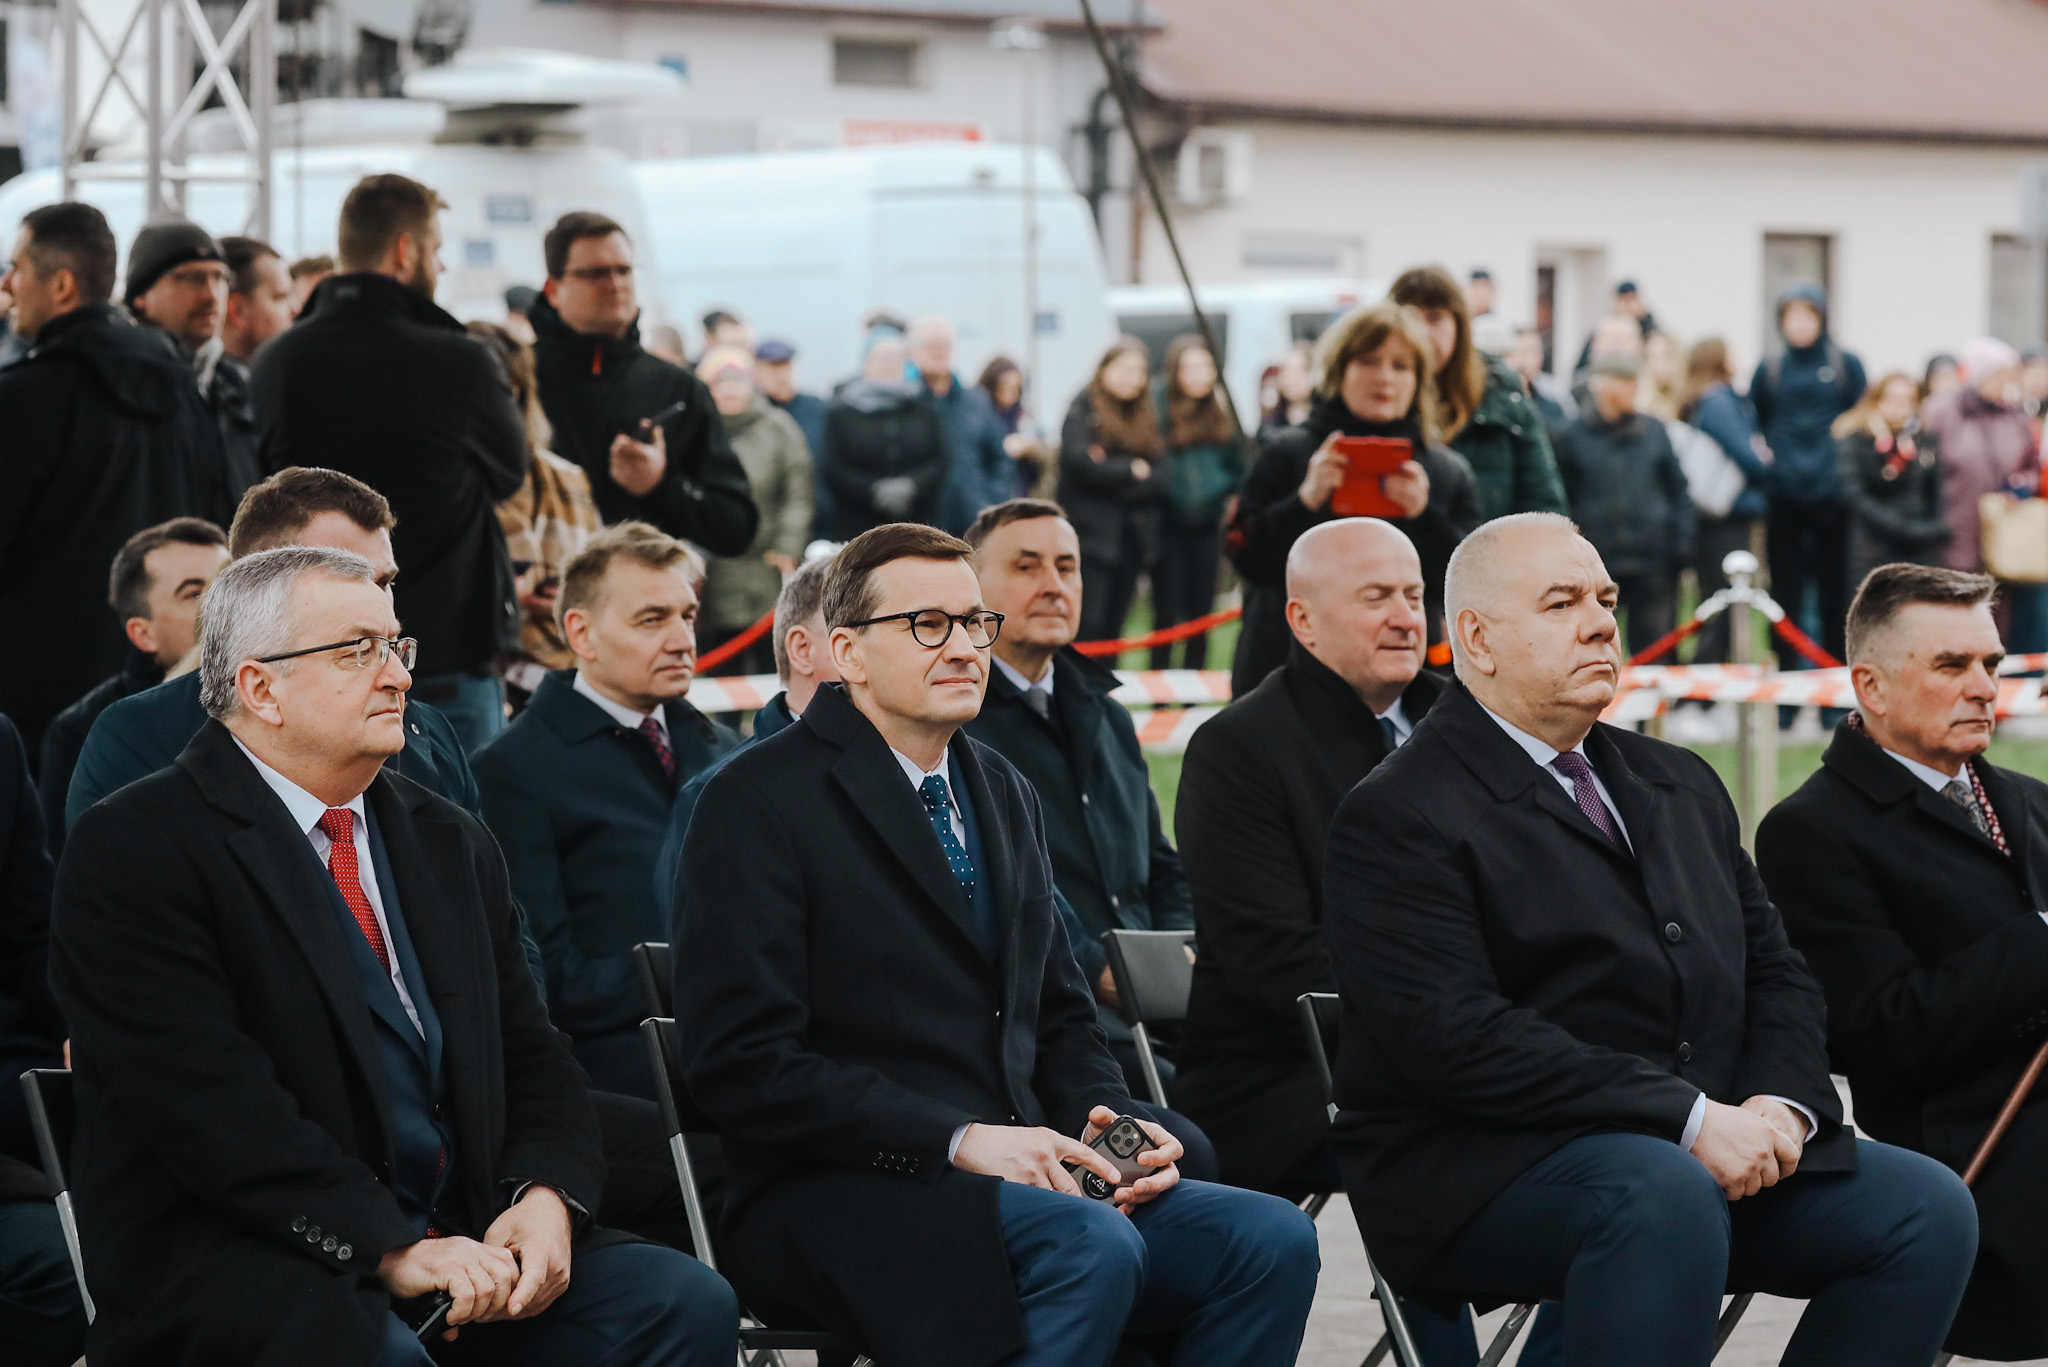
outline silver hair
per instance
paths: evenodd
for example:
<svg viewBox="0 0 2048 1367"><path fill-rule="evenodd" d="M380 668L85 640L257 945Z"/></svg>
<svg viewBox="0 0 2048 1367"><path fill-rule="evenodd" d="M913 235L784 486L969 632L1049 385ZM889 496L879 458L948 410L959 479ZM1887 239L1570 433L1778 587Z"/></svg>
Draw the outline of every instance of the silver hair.
<svg viewBox="0 0 2048 1367"><path fill-rule="evenodd" d="M1527 527L1548 527L1577 535L1578 528L1570 518L1554 512L1525 512L1503 516L1482 524L1455 547L1445 571L1444 592L1445 631L1453 652L1454 668L1460 678L1464 678L1464 658L1456 626L1459 614L1468 607L1478 609L1496 581L1496 568L1492 562L1499 542L1505 536Z"/></svg>
<svg viewBox="0 0 2048 1367"><path fill-rule="evenodd" d="M230 563L217 574L203 595L200 658L200 703L215 720L227 721L239 708L235 678L243 662L293 650L299 625L292 600L299 580L309 573L323 573L342 580L375 584L375 572L364 556L330 547L285 546L250 554Z"/></svg>

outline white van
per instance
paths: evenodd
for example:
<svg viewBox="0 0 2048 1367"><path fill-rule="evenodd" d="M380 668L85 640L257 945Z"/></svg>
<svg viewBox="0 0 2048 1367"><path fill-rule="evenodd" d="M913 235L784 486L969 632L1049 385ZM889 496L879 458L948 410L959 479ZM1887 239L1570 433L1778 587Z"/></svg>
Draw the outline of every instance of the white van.
<svg viewBox="0 0 2048 1367"><path fill-rule="evenodd" d="M1336 278L1248 282L1197 286L1197 296L1224 353L1219 363L1243 424L1255 429L1259 415L1259 378L1267 366L1277 363L1297 341L1314 341L1332 320L1355 305L1384 298L1388 285L1385 281ZM1184 288L1177 284L1120 288L1110 292L1109 301L1119 331L1146 342L1156 372L1173 337L1199 331Z"/></svg>
<svg viewBox="0 0 2048 1367"><path fill-rule="evenodd" d="M693 322L716 307L745 317L758 339L779 338L797 346L804 387L823 392L859 369L865 317L879 309L910 319L929 312L949 317L957 329L956 369L971 384L989 358L1000 353L1028 366L1029 340L1024 271L1023 148L995 144L935 143L637 163L635 167L668 306L679 321ZM1030 401L1041 422L1054 430L1114 332L1105 302L1105 272L1093 222L1056 156L1039 148L1034 168L1039 236L1036 332L1039 370Z"/></svg>
<svg viewBox="0 0 2048 1367"><path fill-rule="evenodd" d="M271 241L287 259L334 252L340 206L348 190L365 175L396 172L431 186L449 205L441 220L443 273L436 301L462 320L504 318L503 292L512 284L539 287L545 278L541 237L558 215L574 209L598 210L619 220L638 243L650 239L626 157L594 146L500 146L435 143L430 134L403 141L407 129L391 140L356 146L308 146L303 152L279 151L273 157ZM77 194L106 213L124 258L143 222L143 188L138 181L81 180ZM248 187L241 184L198 181L190 187L187 216L218 236L238 233L247 219ZM53 169L27 173L0 184L0 240L12 243L21 218L32 209L60 198L59 174ZM247 163L237 153L193 157L195 171L238 171ZM643 300L649 321L666 321L657 297ZM383 115L399 101L365 101Z"/></svg>

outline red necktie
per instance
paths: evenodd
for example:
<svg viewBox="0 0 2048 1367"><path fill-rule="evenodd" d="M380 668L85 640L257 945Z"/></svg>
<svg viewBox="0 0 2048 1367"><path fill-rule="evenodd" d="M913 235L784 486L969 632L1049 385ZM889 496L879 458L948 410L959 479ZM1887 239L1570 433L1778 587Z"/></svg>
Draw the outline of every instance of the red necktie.
<svg viewBox="0 0 2048 1367"><path fill-rule="evenodd" d="M328 869L341 895L369 945L387 974L390 970L390 957L383 933L360 881L358 860L353 840L353 812L346 808L331 808L324 813L318 824L331 842L328 860Z"/></svg>
<svg viewBox="0 0 2048 1367"><path fill-rule="evenodd" d="M673 784L676 777L676 760L664 729L652 716L643 718L638 728L638 732L652 748L659 764L667 779Z"/></svg>

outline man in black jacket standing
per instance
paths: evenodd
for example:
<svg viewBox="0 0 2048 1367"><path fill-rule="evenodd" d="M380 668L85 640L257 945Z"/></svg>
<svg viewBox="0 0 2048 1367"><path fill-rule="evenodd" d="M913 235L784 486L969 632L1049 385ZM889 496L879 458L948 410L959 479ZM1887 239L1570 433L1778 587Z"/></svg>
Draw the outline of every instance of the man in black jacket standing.
<svg viewBox="0 0 2048 1367"><path fill-rule="evenodd" d="M528 312L535 334L536 385L554 436L554 451L587 471L594 500L605 521L642 520L717 555L739 555L751 544L759 519L747 479L705 385L693 372L648 353L641 345L633 247L621 225L604 215L579 210L562 216L547 233L543 245L548 280Z"/></svg>
<svg viewBox="0 0 2048 1367"><path fill-rule="evenodd" d="M1792 1360L1815 1367L1922 1367L1937 1354L1969 1273L1977 1227L1967 1190L1935 1161L1848 1132L1828 1070L1823 1001L1741 846L1734 808L1706 761L1681 749L1596 723L1619 679L1613 584L1593 549L1561 515L1529 512L1486 523L1453 554L1445 592L1458 677L1411 739L1345 799L1332 824L1325 889L1331 950L1344 1003L1334 1134L1352 1208L1379 1267L1402 1289L1565 1302L1564 1360L1575 1367L1644 1363L1707 1367L1725 1289L1808 1297Z"/></svg>
<svg viewBox="0 0 2048 1367"><path fill-rule="evenodd" d="M226 526L240 492L230 478L217 431L183 354L164 333L135 326L112 302L117 248L105 218L91 205L68 202L36 209L25 218L0 288L13 294L13 329L34 342L29 352L0 372L0 615L30 652L0 675L0 710L14 719L31 756L37 756L48 720L121 665L130 646L102 609L106 568L129 535L175 516L198 516Z"/></svg>
<svg viewBox="0 0 2048 1367"><path fill-rule="evenodd" d="M404 744L404 699L413 651L369 562L351 553L301 545L260 552L229 565L209 588L200 673L209 721L175 765L123 790L77 823L51 917L51 980L73 1040L79 1136L71 1175L98 1313L87 1340L94 1363L245 1362L425 1367L432 1361L396 1308L445 1291L462 1361L709 1367L734 1360L736 1312L730 1290L700 1262L593 1227L604 1168L587 1083L533 990L497 845L470 815L381 768Z"/></svg>
<svg viewBox="0 0 2048 1367"><path fill-rule="evenodd" d="M747 1301L766 1315L820 1321L893 1367L1077 1367L1108 1362L1124 1329L1180 1332L1176 1360L1219 1367L1294 1363L1316 1277L1315 1233L1302 1212L1273 1197L1178 1179L1178 1143L1154 1123L1128 1186L1085 1143L1132 1105L1055 912L1053 876L1035 794L1011 764L958 730L977 713L1000 617L982 604L967 544L927 526L897 523L871 530L838 553L825 594L833 655L845 683L823 686L797 722L732 759L710 782L687 835L677 895L675 994L693 1100L719 1126L731 1175L725 1259ZM1107 1178L1114 1201L1082 1199L1066 1162Z"/></svg>
<svg viewBox="0 0 2048 1367"><path fill-rule="evenodd" d="M1830 1048L1854 1088L1857 1123L1872 1134L1963 1169L2038 1048L2048 1023L2048 925L2044 925L2043 889L2048 887L2048 786L1987 762L2003 650L1991 612L1991 577L1895 563L1872 571L1851 605L1845 638L1859 705L1838 728L1820 769L1764 819L1757 836L1759 865L1794 943L1810 960L1828 998ZM2037 1099L2022 1108L1974 1188L1982 1228L1977 1263L1946 1345L1960 1355L2005 1361L2048 1356L2048 1190L2040 1161L2048 1149L2048 1112Z"/></svg>
<svg viewBox="0 0 2048 1367"><path fill-rule="evenodd" d="M985 604L1005 615L1006 629L992 648L992 668L982 709L964 730L1017 766L1038 794L1057 885L1074 912L1081 932L1071 949L1099 1004L1099 1020L1134 1092L1144 1085L1129 1028L1117 1013L1118 996L1101 938L1108 929L1185 930L1194 927L1190 894L1179 856L1167 836L1129 711L1109 696L1120 684L1113 670L1071 649L1081 615L1082 587L1078 537L1058 503L1014 498L983 510L966 533ZM1161 1072L1172 1081L1171 1063L1161 1058Z"/></svg>
<svg viewBox="0 0 2048 1367"><path fill-rule="evenodd" d="M388 498L397 516L394 549L407 574L394 588L399 614L421 642L422 668L414 691L446 714L471 750L504 726L502 682L494 667L498 652L518 647L518 622L512 574L494 504L520 489L530 459L527 433L501 369L490 353L432 300L439 269L438 195L401 175L368 176L349 192L339 217L339 274L321 283L300 321L262 350L253 373L254 404L265 469L316 465L355 476Z"/></svg>

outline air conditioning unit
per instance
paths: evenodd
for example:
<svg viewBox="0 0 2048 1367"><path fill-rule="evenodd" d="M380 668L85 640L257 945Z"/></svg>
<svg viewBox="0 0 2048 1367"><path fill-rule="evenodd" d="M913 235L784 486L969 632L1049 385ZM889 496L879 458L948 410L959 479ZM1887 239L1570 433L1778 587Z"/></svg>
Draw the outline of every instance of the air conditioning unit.
<svg viewBox="0 0 2048 1367"><path fill-rule="evenodd" d="M1239 202L1250 196L1252 180L1253 134L1247 130L1199 129L1189 134L1182 144L1178 159L1176 192L1181 204L1190 207L1212 207Z"/></svg>

